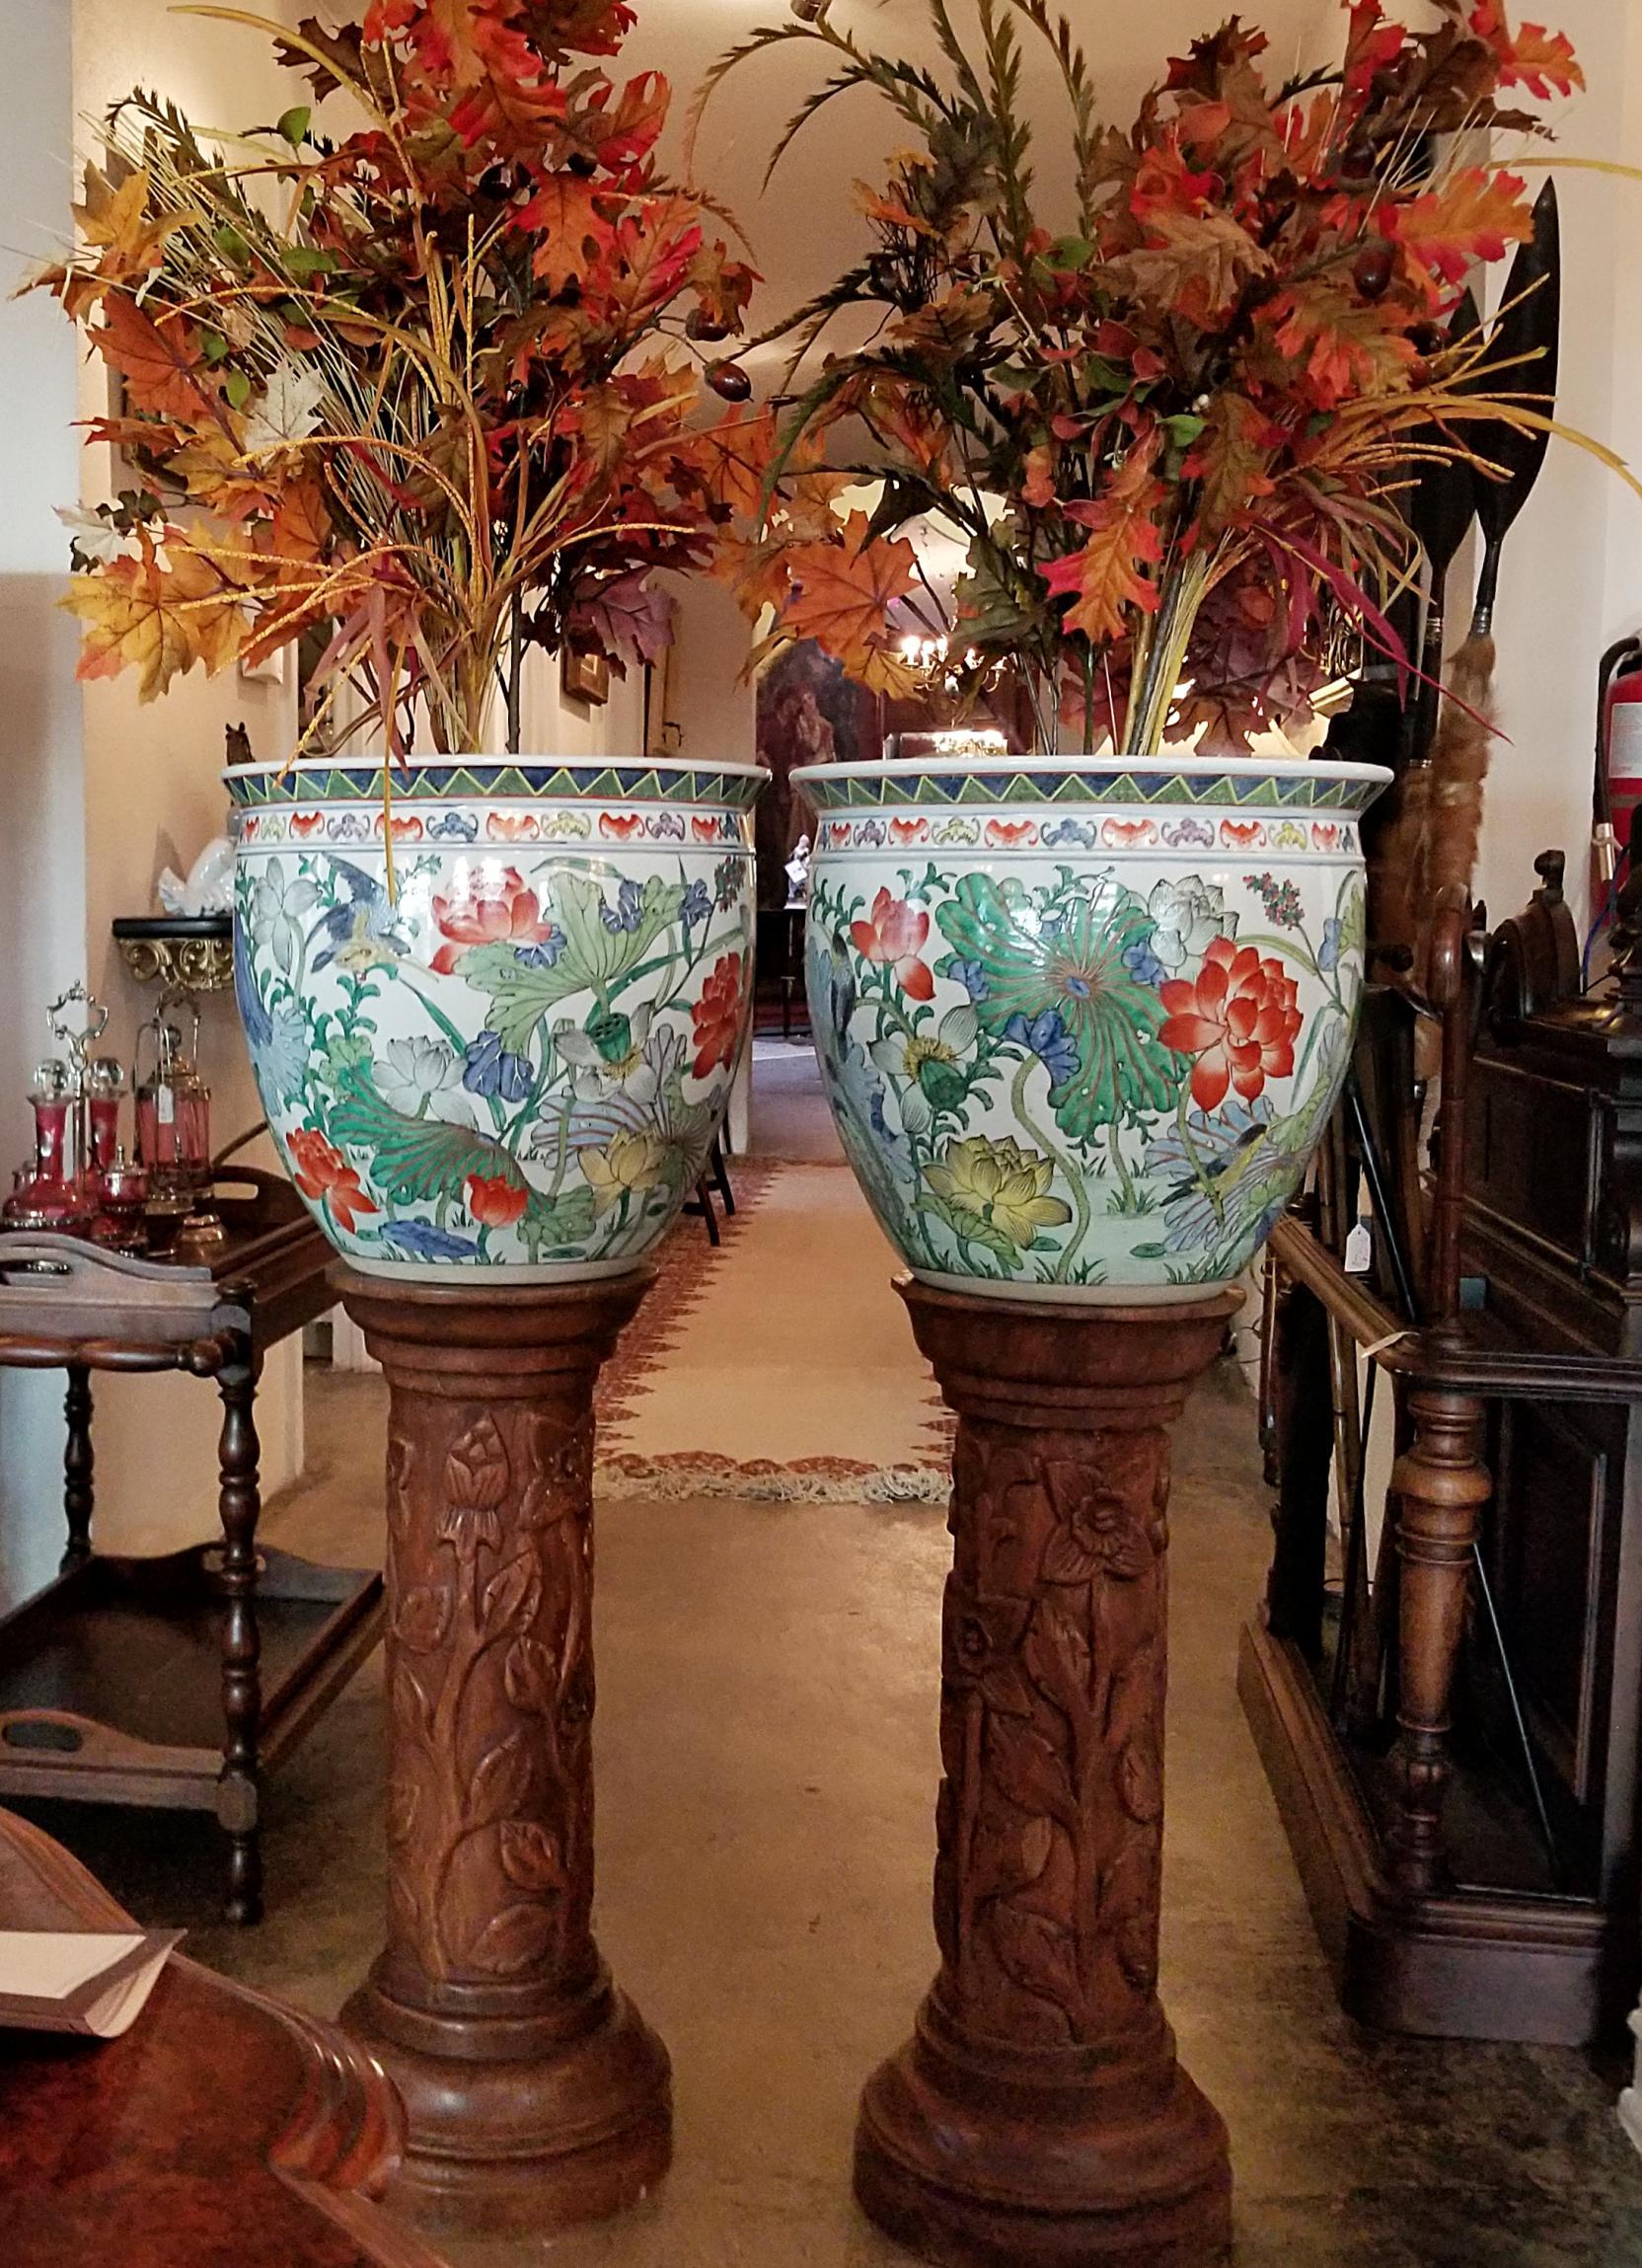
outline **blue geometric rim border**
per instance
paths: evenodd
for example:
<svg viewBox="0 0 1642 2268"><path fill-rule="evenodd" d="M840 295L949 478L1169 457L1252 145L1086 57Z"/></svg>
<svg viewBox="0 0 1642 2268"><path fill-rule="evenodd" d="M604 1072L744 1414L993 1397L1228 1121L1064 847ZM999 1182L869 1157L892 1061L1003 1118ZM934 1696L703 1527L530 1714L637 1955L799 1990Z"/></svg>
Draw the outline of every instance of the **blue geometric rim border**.
<svg viewBox="0 0 1642 2268"><path fill-rule="evenodd" d="M375 764L363 767L298 767L282 776L274 772L229 773L225 780L234 802L243 808L292 804L383 802L385 793L392 803L451 799L562 798L634 802L654 801L751 808L763 784L763 776L730 774L710 769L661 769L644 765L416 765L404 773Z"/></svg>
<svg viewBox="0 0 1642 2268"><path fill-rule="evenodd" d="M1276 778L1255 764L1248 771L1153 773L1080 771L1066 774L1012 770L937 774L910 765L905 780L889 768L866 779L815 777L802 782L802 792L818 811L896 805L998 807L1012 804L1095 803L1156 806L1294 808L1356 811L1367 808L1380 791L1380 782L1304 775Z"/></svg>

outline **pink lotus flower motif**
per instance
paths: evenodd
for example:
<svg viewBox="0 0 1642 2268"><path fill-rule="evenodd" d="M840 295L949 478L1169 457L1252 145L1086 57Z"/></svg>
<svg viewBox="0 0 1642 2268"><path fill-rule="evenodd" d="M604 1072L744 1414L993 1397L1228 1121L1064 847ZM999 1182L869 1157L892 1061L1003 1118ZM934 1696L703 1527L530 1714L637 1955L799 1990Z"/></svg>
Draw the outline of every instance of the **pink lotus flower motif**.
<svg viewBox="0 0 1642 2268"><path fill-rule="evenodd" d="M929 913L903 900L892 899L888 888L879 888L869 919L858 920L851 925L851 939L857 950L870 963L891 967L898 985L913 999L926 1003L933 997L934 986L932 968L919 956L930 935Z"/></svg>
<svg viewBox="0 0 1642 2268"><path fill-rule="evenodd" d="M451 897L433 896L433 915L447 942L441 945L430 966L436 973L453 974L468 948L487 944L541 945L555 934L551 924L544 922L537 893L526 887L518 871L510 866L498 874L493 867L480 866L464 870L459 891Z"/></svg>
<svg viewBox="0 0 1642 2268"><path fill-rule="evenodd" d="M1165 1047L1195 1058L1191 1080L1192 1098L1200 1109L1216 1111L1232 1086L1246 1101L1258 1097L1269 1078L1291 1078L1295 1068L1294 1042L1302 1027L1297 985L1278 959L1220 936L1210 945L1195 979L1171 979L1160 986L1160 999L1168 1015L1157 1036Z"/></svg>

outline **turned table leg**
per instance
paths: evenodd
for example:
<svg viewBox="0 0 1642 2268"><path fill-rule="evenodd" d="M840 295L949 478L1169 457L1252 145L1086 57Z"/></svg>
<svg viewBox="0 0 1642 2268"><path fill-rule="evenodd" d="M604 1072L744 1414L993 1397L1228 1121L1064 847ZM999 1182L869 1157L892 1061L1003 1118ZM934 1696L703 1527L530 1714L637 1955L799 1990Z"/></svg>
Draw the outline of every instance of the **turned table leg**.
<svg viewBox="0 0 1642 2268"><path fill-rule="evenodd" d="M1447 1874L1442 1813L1454 1771L1449 1746L1453 1691L1465 1625L1473 1556L1482 1513L1492 1496L1492 1483L1482 1456L1486 1406L1471 1396L1417 1386L1408 1399L1413 1441L1394 1466L1391 1486L1397 1501L1400 1575L1399 1746L1402 1799L1387 1840L1392 1881L1404 1895L1418 1896L1438 1889Z"/></svg>
<svg viewBox="0 0 1642 2268"><path fill-rule="evenodd" d="M394 2198L419 2220L464 2230L520 2230L538 2235L629 2205L665 2172L671 2156L670 2072L666 2051L612 1982L590 1930L594 1868L592 1589L593 1393L599 1370L650 1285L648 1273L568 1288L479 1291L406 1287L344 1273L339 1288L391 1389L388 1474L389 1933L387 1945L342 2020L383 2062L405 2097L410 2133Z"/></svg>
<svg viewBox="0 0 1642 2268"><path fill-rule="evenodd" d="M1157 1991L1162 1835L1169 1425L1222 1344L1236 1293L1170 1308L1107 1309L1017 1304L949 1294L902 1281L917 1336L959 1419L951 1518L955 1554L944 1616L935 1916L942 1965L910 2043L867 2083L857 2136L856 2194L874 2222L927 2258L961 2268L1196 2268L1229 2255L1232 2182L1225 2124L1180 2067Z"/></svg>
<svg viewBox="0 0 1642 2268"><path fill-rule="evenodd" d="M229 1922L246 1927L261 1920L262 1876L259 1749L261 1711L261 1645L256 1607L258 1576L257 1533L261 1514L260 1446L254 1418L259 1367L248 1352L220 1370L216 1376L224 1412L219 1445L220 1479L219 1510L224 1541L218 1581L225 1598L222 1637L222 1688L225 1734L223 1770L218 1783L217 1816L230 1841L226 1913Z"/></svg>
<svg viewBox="0 0 1642 2268"><path fill-rule="evenodd" d="M68 1366L65 1399L64 1509L68 1540L62 1562L65 1571L91 1557L91 1532L94 1509L94 1487L93 1398L90 1369L76 1362Z"/></svg>

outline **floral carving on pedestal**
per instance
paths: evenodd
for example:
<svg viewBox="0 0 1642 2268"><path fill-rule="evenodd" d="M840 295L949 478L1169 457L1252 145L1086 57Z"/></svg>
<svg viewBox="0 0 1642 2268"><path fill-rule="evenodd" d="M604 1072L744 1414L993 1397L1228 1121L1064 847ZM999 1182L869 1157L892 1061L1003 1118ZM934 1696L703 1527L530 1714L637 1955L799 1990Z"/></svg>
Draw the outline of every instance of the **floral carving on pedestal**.
<svg viewBox="0 0 1642 2268"><path fill-rule="evenodd" d="M954 1513L955 1559L946 1594L941 1730L945 1781L941 1792L935 1911L947 1985L967 2029L1016 2041L1091 2044L1142 2019L1155 1994L1163 1797L1160 1736L1166 1664L1163 1632L1168 1443L1162 1431L1032 1435L965 1418L958 1436Z"/></svg>
<svg viewBox="0 0 1642 2268"><path fill-rule="evenodd" d="M389 1455L391 1595L398 1601L388 1643L395 1759L389 1809L396 1923L431 1980L504 1981L592 1959L588 1930L592 1872L591 1475L594 1432L590 1415L569 1423L540 1409L433 1406L441 1441L422 1445L397 1430Z"/></svg>

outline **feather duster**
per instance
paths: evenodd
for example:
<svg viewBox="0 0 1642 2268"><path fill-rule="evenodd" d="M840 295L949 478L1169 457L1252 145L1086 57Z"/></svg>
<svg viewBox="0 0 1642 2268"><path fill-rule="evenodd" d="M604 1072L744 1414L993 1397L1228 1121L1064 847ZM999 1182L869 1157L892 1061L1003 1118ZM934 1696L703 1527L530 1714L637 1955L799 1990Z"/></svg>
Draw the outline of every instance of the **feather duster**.
<svg viewBox="0 0 1642 2268"><path fill-rule="evenodd" d="M1494 730L1492 702L1496 649L1491 637L1471 635L1455 653L1449 674L1449 699L1445 702L1430 764L1430 796L1421 886L1426 922L1433 917L1439 896L1449 886L1468 891L1475 866Z"/></svg>

